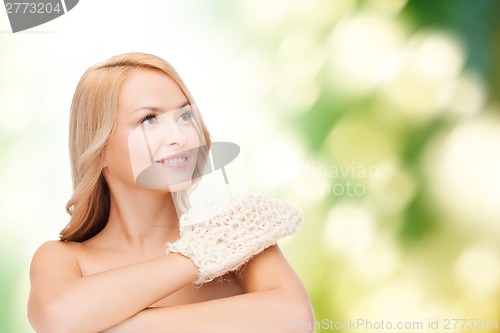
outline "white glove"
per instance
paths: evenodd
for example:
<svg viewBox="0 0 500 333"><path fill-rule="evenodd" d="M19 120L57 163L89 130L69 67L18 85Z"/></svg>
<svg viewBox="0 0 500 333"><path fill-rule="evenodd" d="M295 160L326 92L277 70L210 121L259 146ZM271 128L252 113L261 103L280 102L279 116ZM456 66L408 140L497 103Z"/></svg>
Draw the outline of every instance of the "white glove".
<svg viewBox="0 0 500 333"><path fill-rule="evenodd" d="M179 222L180 236L178 240L173 243L167 243L167 253L175 252L190 258L198 268L198 277L195 281L196 284L206 283L229 272L236 270L242 266L253 257L268 247L276 244L279 239L292 234L296 232L300 226L303 215L297 210L279 200L252 194L241 194L223 202L215 203L207 203L193 207L181 217Z"/></svg>

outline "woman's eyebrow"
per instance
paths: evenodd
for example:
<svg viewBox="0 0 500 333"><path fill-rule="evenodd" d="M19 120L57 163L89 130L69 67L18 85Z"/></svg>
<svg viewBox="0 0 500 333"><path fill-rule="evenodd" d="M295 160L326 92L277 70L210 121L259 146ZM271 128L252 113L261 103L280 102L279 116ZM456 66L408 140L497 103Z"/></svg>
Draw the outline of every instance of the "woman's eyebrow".
<svg viewBox="0 0 500 333"><path fill-rule="evenodd" d="M151 106L143 106L133 111L132 114L134 114L139 111L144 110L148 110L148 111L161 113L165 112L163 108L159 107ZM181 109L189 105L189 101L185 101L187 102L183 102L183 104L168 111L172 111L176 110Z"/></svg>
<svg viewBox="0 0 500 333"><path fill-rule="evenodd" d="M160 112L164 110L161 108L150 106L143 106L133 111L132 114L134 114L139 111L145 110L153 112Z"/></svg>

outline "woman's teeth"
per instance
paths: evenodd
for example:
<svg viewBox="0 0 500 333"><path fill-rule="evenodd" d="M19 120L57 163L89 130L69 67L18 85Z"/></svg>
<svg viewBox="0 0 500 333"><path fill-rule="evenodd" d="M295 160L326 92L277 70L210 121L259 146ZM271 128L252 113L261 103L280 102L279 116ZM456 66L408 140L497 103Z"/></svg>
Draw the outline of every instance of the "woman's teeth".
<svg viewBox="0 0 500 333"><path fill-rule="evenodd" d="M162 163L170 165L180 164L186 162L187 160L187 158L174 158L172 159L162 160Z"/></svg>

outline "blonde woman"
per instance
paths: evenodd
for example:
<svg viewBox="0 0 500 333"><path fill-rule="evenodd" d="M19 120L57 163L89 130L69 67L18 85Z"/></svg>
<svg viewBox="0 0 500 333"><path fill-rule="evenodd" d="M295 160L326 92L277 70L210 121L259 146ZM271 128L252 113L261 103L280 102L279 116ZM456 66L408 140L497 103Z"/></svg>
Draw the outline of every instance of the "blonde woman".
<svg viewBox="0 0 500 333"><path fill-rule="evenodd" d="M210 146L210 137L187 88L173 68L164 60L155 56L141 53L131 53L117 56L88 69L79 82L72 102L70 128L70 148L74 193L67 205L71 220L60 236L60 241L51 241L42 245L34 255L31 267L31 288L28 309L30 324L39 333L98 332L212 332L216 333L233 332L299 332L313 320L309 298L301 282L276 245L277 239L294 231L289 221L295 217L281 204L264 200L264 204L284 216L275 227L264 224L263 232L255 231L253 223L260 221L255 209L248 209L249 219L234 219L233 215L258 202L259 198L240 198L229 214L220 207L213 214L210 207L189 210L188 193L200 179ZM218 220L233 224L223 232L206 222L221 211L228 216Z"/></svg>

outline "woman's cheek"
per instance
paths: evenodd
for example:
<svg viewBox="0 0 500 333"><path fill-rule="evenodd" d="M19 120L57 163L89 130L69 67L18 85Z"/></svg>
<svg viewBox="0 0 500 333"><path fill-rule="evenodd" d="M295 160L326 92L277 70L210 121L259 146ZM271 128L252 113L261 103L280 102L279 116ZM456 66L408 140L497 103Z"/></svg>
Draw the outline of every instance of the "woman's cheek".
<svg viewBox="0 0 500 333"><path fill-rule="evenodd" d="M194 126L190 126L188 133L185 134L188 138L188 148L191 149L199 147L205 144L204 136L200 134L202 133L198 133L198 132Z"/></svg>
<svg viewBox="0 0 500 333"><path fill-rule="evenodd" d="M134 180L137 180L138 175L148 167L151 165L151 157L149 154L149 150L148 145L145 139L143 131L141 127L137 127L137 128L131 131L128 137L128 145L126 153L129 158L129 162L131 167Z"/></svg>

